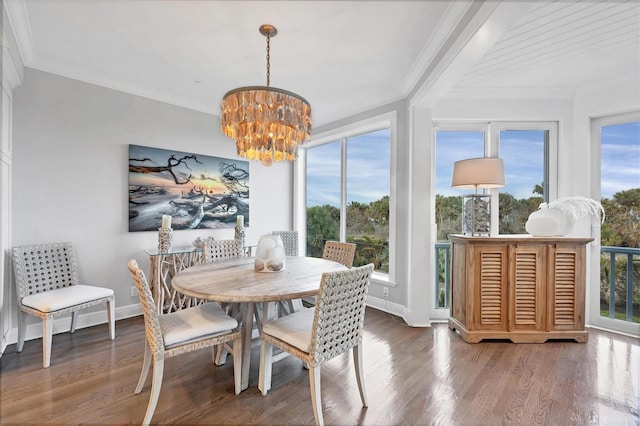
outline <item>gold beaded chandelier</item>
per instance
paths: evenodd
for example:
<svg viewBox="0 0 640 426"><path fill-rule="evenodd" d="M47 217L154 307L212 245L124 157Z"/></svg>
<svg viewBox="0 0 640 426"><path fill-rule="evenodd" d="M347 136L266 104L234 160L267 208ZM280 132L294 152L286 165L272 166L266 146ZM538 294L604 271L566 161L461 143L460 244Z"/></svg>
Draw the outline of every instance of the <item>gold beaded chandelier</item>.
<svg viewBox="0 0 640 426"><path fill-rule="evenodd" d="M221 105L221 130L227 136L236 140L237 154L249 160L259 160L266 166L270 166L273 161L293 161L297 155L297 147L309 139L311 131L311 107L307 100L292 92L270 86L270 39L277 35L277 29L273 25L266 24L259 27L260 33L266 37L267 82L265 86L252 86L242 87L231 90L224 95Z"/></svg>

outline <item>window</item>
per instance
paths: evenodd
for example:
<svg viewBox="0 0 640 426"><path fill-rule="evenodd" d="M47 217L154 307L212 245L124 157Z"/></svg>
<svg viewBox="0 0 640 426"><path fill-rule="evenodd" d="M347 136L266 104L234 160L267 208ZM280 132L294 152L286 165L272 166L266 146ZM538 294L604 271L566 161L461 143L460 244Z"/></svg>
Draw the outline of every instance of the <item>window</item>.
<svg viewBox="0 0 640 426"><path fill-rule="evenodd" d="M640 288L638 281L640 274L640 200L640 112L633 112L594 119L592 125L594 179L592 182L594 190L594 198L598 199L598 195L605 211L605 218L600 230L600 287L590 295L593 322L606 328L628 332L638 329L632 326L640 322Z"/></svg>
<svg viewBox="0 0 640 426"><path fill-rule="evenodd" d="M436 166L436 197L435 218L437 229L437 241L448 241L448 234L462 233L462 194L460 190L451 188L451 176L454 162L468 158L482 157L484 155L485 137L485 130L436 130L436 136L435 140L436 148L435 160Z"/></svg>
<svg viewBox="0 0 640 426"><path fill-rule="evenodd" d="M377 128L350 132L322 141L313 141L306 149L306 252L308 256L321 257L325 241L332 240L351 242L357 244L354 266L374 263L376 272L389 275L391 252L389 245L391 224L391 146L392 136L390 123L386 122L382 128L379 123Z"/></svg>
<svg viewBox="0 0 640 426"><path fill-rule="evenodd" d="M530 213L538 209L540 204L544 201L548 201L546 162L549 136L549 130L499 130L499 156L504 160L505 178L505 186L499 190L499 234L521 234L526 233L525 224Z"/></svg>

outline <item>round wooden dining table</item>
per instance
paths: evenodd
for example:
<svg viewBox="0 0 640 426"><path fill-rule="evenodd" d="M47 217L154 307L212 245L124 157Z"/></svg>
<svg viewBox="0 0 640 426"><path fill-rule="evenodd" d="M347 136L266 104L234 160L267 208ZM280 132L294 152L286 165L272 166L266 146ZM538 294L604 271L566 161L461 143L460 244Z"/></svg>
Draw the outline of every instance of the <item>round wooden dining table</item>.
<svg viewBox="0 0 640 426"><path fill-rule="evenodd" d="M248 387L249 378L253 317L256 303L264 303L306 298L318 294L322 273L347 269L344 265L326 259L307 257L287 257L285 270L277 272L256 272L254 268L254 258L242 258L229 261L208 263L192 266L181 271L172 278L171 284L178 292L191 297L218 302L237 303L241 305L242 319L241 330L243 338L242 355L242 390Z"/></svg>

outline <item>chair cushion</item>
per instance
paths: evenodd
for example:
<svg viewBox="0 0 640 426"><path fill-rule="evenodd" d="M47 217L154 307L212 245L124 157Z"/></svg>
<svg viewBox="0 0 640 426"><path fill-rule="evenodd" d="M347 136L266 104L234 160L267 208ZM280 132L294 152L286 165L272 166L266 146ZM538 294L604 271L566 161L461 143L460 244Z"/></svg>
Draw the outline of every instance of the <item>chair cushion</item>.
<svg viewBox="0 0 640 426"><path fill-rule="evenodd" d="M165 346L170 346L183 343L205 337L230 331L238 326L237 320L227 315L220 307L217 303L205 303L195 307L176 311L168 314L160 315L159 320Z"/></svg>
<svg viewBox="0 0 640 426"><path fill-rule="evenodd" d="M27 296L22 299L22 304L42 312L52 312L89 302L114 295L114 291L107 288L83 285L74 285L70 286L34 294Z"/></svg>
<svg viewBox="0 0 640 426"><path fill-rule="evenodd" d="M315 308L304 308L297 312L274 320L266 322L263 326L263 332L283 341L305 352L309 352L312 333L312 327L314 318Z"/></svg>

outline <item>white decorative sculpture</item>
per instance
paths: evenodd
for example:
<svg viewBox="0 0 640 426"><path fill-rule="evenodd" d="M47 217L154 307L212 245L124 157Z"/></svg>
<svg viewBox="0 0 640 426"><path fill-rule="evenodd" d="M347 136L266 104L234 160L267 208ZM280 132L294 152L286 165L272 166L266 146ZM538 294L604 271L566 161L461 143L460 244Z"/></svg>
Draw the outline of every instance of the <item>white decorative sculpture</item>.
<svg viewBox="0 0 640 426"><path fill-rule="evenodd" d="M526 231L533 236L561 236L569 234L571 232L576 221L588 215L599 217L601 216L603 222L605 213L601 203L590 198L579 196L573 196L571 197L563 197L549 203L541 203L539 209L530 214L525 226Z"/></svg>
<svg viewBox="0 0 640 426"><path fill-rule="evenodd" d="M255 270L258 272L277 272L285 270L285 264L286 254L282 239L279 235L274 235L268 234L260 237L256 250L255 261Z"/></svg>

